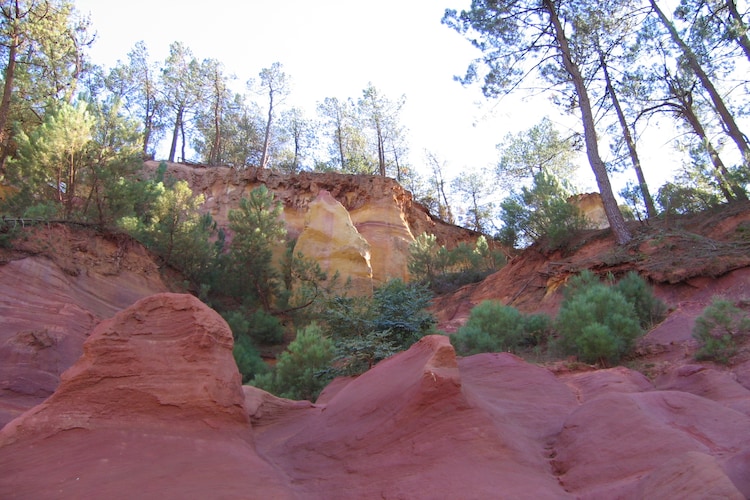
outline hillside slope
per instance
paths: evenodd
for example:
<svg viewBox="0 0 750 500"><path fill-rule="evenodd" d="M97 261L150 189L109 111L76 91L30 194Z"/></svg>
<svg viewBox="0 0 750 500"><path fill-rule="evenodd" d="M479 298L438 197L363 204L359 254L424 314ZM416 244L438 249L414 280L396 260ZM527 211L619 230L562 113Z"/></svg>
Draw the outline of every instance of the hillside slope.
<svg viewBox="0 0 750 500"><path fill-rule="evenodd" d="M582 268L619 275L633 269L647 277L670 307L670 316L640 341L638 355L624 367L601 369L565 362L537 366L505 352L457 358L446 336L428 336L407 351L385 360L357 379L336 379L315 403L283 400L254 388L242 386L230 352L232 338L223 320L192 296L169 294L155 259L129 238L65 226L43 225L27 229L17 248L0 253L0 384L0 417L9 422L0 433L0 498L84 498L103 495L113 498L183 498L187 495L239 498L251 492L265 498L484 498L497 496L545 498L750 498L750 352L746 345L729 367L693 360L692 322L715 294L746 302L750 297L750 208L745 204L696 216L632 226L638 237L628 247L615 247L607 231L584 232L567 250L545 254L533 248L515 257L504 269L482 282L436 300L434 307L446 327L457 327L480 300L498 299L527 311L554 311L559 305L561 284Z"/></svg>

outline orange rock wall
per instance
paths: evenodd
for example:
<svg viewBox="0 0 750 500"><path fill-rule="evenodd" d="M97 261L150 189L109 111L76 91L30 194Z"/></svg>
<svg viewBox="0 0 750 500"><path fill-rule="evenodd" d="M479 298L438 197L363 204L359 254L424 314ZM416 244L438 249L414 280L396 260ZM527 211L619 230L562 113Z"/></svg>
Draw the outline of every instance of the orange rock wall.
<svg viewBox="0 0 750 500"><path fill-rule="evenodd" d="M354 227L369 246L372 275L370 288L393 278L408 280L407 262L409 244L423 231L435 235L439 243L451 248L460 242L476 242L478 233L446 223L431 216L425 207L414 201L411 194L392 179L376 176L305 172L289 175L253 168L238 170L226 167L200 167L168 163L167 176L188 182L196 194L203 194L206 200L204 206L220 226L227 227L229 210L236 208L241 198L263 183L284 206L283 216L290 238L298 238L311 223L307 222L311 204L324 190L345 209ZM307 242L305 255L318 261L323 269L330 271L338 270L344 282L349 276L354 280L361 280L363 270L358 267L352 275L347 266L339 267L341 261L328 261L328 255L335 256L340 253L336 248L341 242L333 234L327 244L319 233L314 247ZM145 162L145 176L158 170L159 162Z"/></svg>

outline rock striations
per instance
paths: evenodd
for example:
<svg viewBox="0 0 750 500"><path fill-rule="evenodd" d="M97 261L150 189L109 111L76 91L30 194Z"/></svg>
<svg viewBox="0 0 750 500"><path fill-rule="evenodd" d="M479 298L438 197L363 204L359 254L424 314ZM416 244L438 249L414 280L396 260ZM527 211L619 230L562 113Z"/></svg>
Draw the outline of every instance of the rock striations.
<svg viewBox="0 0 750 500"><path fill-rule="evenodd" d="M707 389L707 381L723 379L712 371L689 366L653 382L625 368L558 375L505 352L457 358L447 336L426 336L410 349L382 362L356 379L341 379L327 388L316 403L283 400L251 387L242 387L231 354L231 334L224 320L190 295L161 294L146 298L97 326L85 344L83 357L63 375L61 385L47 401L9 423L0 433L0 498L309 498L743 498L750 494L750 418L745 377L736 378L724 391Z"/></svg>
<svg viewBox="0 0 750 500"><path fill-rule="evenodd" d="M287 498L286 480L259 457L254 446L239 375L232 356L232 333L219 315L189 294L159 294L140 300L130 308L99 324L85 343L83 356L63 374L60 386L48 400L7 424L0 433L0 498L248 498Z"/></svg>
<svg viewBox="0 0 750 500"><path fill-rule="evenodd" d="M124 235L102 235L94 231L53 224L27 228L16 242L14 250L0 249L0 426L30 407L42 401L57 388L62 373L80 357L84 340L98 322L131 305L141 298L168 290L161 278L156 260L140 245Z"/></svg>

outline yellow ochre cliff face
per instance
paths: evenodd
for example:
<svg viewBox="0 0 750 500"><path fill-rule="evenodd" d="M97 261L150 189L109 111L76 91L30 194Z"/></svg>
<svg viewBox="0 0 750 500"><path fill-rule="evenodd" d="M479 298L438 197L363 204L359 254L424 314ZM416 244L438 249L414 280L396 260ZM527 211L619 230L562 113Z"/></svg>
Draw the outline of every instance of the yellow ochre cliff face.
<svg viewBox="0 0 750 500"><path fill-rule="evenodd" d="M412 195L393 179L377 176L308 172L291 175L255 168L238 170L227 167L206 167L168 163L167 175L177 180L186 180L196 194L203 194L205 198L204 210L208 211L221 227L227 227L229 210L237 208L242 197L264 184L284 206L283 215L289 237L297 240L295 250L316 261L331 276L338 271L342 283L351 280L351 294L368 294L375 287L393 278L409 279L407 266L409 244L422 233L434 234L439 243L450 248L461 242L474 243L479 235L472 231L446 223L432 216L425 207L413 200ZM144 164L145 175L149 175L157 170L159 162L149 161Z"/></svg>
<svg viewBox="0 0 750 500"><path fill-rule="evenodd" d="M331 276L336 272L350 280L352 292L358 295L372 293L372 272L369 243L356 229L349 214L343 206L331 196L328 191L322 190L314 200L309 204L304 227L298 238L294 249L295 253L300 252L306 256L314 256L324 272Z"/></svg>

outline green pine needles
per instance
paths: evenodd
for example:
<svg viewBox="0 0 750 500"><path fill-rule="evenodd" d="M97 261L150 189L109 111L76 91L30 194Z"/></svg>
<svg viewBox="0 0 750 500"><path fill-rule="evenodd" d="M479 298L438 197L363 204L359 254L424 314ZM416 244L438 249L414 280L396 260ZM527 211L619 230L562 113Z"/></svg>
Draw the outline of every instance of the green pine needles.
<svg viewBox="0 0 750 500"><path fill-rule="evenodd" d="M616 364L633 351L637 338L644 334L646 330L663 318L666 312L666 305L654 296L652 291L645 281L636 273L632 271L617 283L613 285L600 281L593 272L587 270L570 279L565 292L565 298L559 310L556 325L558 335L553 346L563 353L576 355L580 360L589 363L599 363L605 366Z"/></svg>
<svg viewBox="0 0 750 500"><path fill-rule="evenodd" d="M474 308L467 323L451 336L451 341L459 354L468 355L484 352L494 352L505 351L521 353L531 348L538 350L544 346L551 352L563 355L575 355L580 361L608 366L618 363L633 351L636 341L645 331L664 317L666 310L665 304L655 297L646 282L633 271L613 285L611 276L607 282L603 282L592 272L587 270L570 279L564 293L564 300L554 321L545 314L524 315L515 308L492 301L485 301Z"/></svg>

